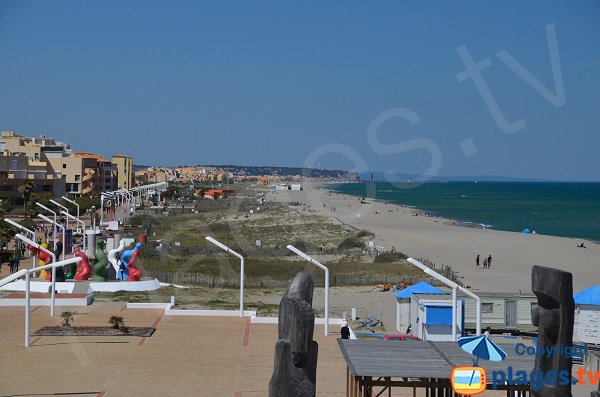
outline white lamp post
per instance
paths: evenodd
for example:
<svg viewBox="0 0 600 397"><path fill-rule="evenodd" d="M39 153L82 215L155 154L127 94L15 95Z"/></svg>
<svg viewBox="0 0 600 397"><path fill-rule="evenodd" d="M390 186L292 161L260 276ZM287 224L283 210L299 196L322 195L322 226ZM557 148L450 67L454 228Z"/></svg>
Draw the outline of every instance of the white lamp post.
<svg viewBox="0 0 600 397"><path fill-rule="evenodd" d="M457 312L456 306L457 302L457 289L458 289L476 300L476 335L481 335L481 302L479 297L461 286L436 272L422 263L412 258L408 258L408 261L422 270L427 274L437 279L452 288L452 303L452 337L455 342L456 338Z"/></svg>
<svg viewBox="0 0 600 397"><path fill-rule="evenodd" d="M54 218L54 222L57 222L57 213L54 211L45 206L38 202L34 203L39 207L53 214ZM53 239L54 249L56 249L56 227L57 226L53 225Z"/></svg>
<svg viewBox="0 0 600 397"><path fill-rule="evenodd" d="M206 239L207 240L220 248L225 251L232 254L240 259L240 270L241 268L240 275L240 317L243 317L244 305L244 260L243 256L211 237L207 236Z"/></svg>
<svg viewBox="0 0 600 397"><path fill-rule="evenodd" d="M326 336L328 335L329 311L329 269L311 257L291 245L287 245L287 248L293 252L307 261L311 263L325 271L325 291L324 298L325 322L324 335Z"/></svg>
<svg viewBox="0 0 600 397"><path fill-rule="evenodd" d="M65 215L69 218L71 218L82 225L83 235L82 234L83 244L83 250L85 253L86 249L86 227L85 222L79 219L77 219L72 215L71 215L64 211L61 211L61 213Z"/></svg>
<svg viewBox="0 0 600 397"><path fill-rule="evenodd" d="M15 237L19 238L19 239L28 244L46 253L52 257L52 263L56 263L56 258L55 254L51 251L45 248L33 241L18 233ZM51 316L55 316L55 294L56 272L55 267L52 268L51 285ZM43 270L44 269L36 268L35 271Z"/></svg>
<svg viewBox="0 0 600 397"><path fill-rule="evenodd" d="M49 218L43 215L39 214L39 218L44 220L52 224L53 224L62 229L63 233L62 234L62 243L63 247L62 252L62 260L66 259L65 258L66 244L66 231L65 226L64 226L57 222L55 222Z"/></svg>
<svg viewBox="0 0 600 397"><path fill-rule="evenodd" d="M69 211L67 207L59 203L52 199L51 199L48 201L63 209L68 213L69 213ZM70 228L68 227L68 219L67 217L66 224L66 229Z"/></svg>
<svg viewBox="0 0 600 397"><path fill-rule="evenodd" d="M62 196L62 199L76 206L77 208L77 212L76 219L79 224L80 210L80 206L75 201L71 200L68 198L64 196ZM67 213L68 215L68 212Z"/></svg>
<svg viewBox="0 0 600 397"><path fill-rule="evenodd" d="M10 219L4 217L4 221L15 227L20 230L31 235L31 240L35 240L36 238L35 232L29 229ZM35 253L33 253L32 258L32 268L35 268L36 262L36 257Z"/></svg>

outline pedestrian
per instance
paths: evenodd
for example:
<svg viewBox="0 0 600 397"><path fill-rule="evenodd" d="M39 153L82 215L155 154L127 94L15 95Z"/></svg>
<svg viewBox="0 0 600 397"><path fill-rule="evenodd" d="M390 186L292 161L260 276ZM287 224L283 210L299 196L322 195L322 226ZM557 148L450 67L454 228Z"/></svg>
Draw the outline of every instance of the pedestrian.
<svg viewBox="0 0 600 397"><path fill-rule="evenodd" d="M489 339L490 338L491 328L489 327L487 327L484 333L484 336Z"/></svg>
<svg viewBox="0 0 600 397"><path fill-rule="evenodd" d="M341 333L341 339L350 339L350 332L347 321L343 320L342 322L342 326L340 331Z"/></svg>
<svg viewBox="0 0 600 397"><path fill-rule="evenodd" d="M489 268L491 268L492 258L492 257L490 254L487 259L488 267Z"/></svg>
<svg viewBox="0 0 600 397"><path fill-rule="evenodd" d="M487 269L488 267L488 265L487 258L484 258L483 263L483 269Z"/></svg>
<svg viewBox="0 0 600 397"><path fill-rule="evenodd" d="M20 259L20 258L19 254L16 254L13 263L13 273L15 273L19 271Z"/></svg>
<svg viewBox="0 0 600 397"><path fill-rule="evenodd" d="M478 254L475 261L476 263L476 267L479 268L480 264L480 255Z"/></svg>

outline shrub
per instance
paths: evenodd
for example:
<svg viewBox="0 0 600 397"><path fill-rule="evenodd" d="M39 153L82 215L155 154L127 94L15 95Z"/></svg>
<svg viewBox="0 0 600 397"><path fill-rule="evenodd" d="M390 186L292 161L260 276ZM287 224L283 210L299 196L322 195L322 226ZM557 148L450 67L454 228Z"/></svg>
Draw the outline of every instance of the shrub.
<svg viewBox="0 0 600 397"><path fill-rule="evenodd" d="M160 254L156 248L152 245L148 244L143 244L140 250L140 257L146 259L158 259L160 258Z"/></svg>
<svg viewBox="0 0 600 397"><path fill-rule="evenodd" d="M355 237L359 238L368 237L374 237L375 235L373 232L366 230L363 229L358 232Z"/></svg>
<svg viewBox="0 0 600 397"><path fill-rule="evenodd" d="M383 252L385 253L381 253L375 257L374 263L389 263L396 262L402 260L404 260L408 258L408 256L401 252L392 253L388 252Z"/></svg>
<svg viewBox="0 0 600 397"><path fill-rule="evenodd" d="M339 250L340 249L365 248L365 243L360 238L356 237L349 237L351 238L347 238L341 242L338 246Z"/></svg>

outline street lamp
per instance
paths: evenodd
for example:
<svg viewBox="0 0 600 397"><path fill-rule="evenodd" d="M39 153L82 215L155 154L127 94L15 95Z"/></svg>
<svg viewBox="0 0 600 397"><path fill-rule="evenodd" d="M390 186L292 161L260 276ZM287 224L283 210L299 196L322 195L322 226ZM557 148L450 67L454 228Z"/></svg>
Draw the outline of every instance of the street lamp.
<svg viewBox="0 0 600 397"><path fill-rule="evenodd" d="M481 302L478 296L445 277L436 272L422 263L412 258L407 258L408 261L419 268L424 272L442 282L452 288L452 335L453 341L456 341L457 310L456 308L457 302L457 289L458 289L476 300L476 335L481 335Z"/></svg>
<svg viewBox="0 0 600 397"><path fill-rule="evenodd" d="M287 248L310 263L320 268L325 271L325 287L324 302L325 318L325 322L324 335L326 336L328 335L329 315L329 269L303 252L291 245L287 245Z"/></svg>
<svg viewBox="0 0 600 397"><path fill-rule="evenodd" d="M85 222L79 219L77 219L72 215L71 215L64 211L61 211L61 213L65 215L69 218L71 218L75 220L77 222L82 224L83 228L83 233L82 238L83 244L83 250L85 253L86 249L86 227Z"/></svg>
<svg viewBox="0 0 600 397"><path fill-rule="evenodd" d="M57 213L54 211L45 206L38 202L34 203L41 208L53 214L54 218L54 222L57 222ZM57 226L53 225L53 239L54 249L56 249L56 227Z"/></svg>
<svg viewBox="0 0 600 397"><path fill-rule="evenodd" d="M52 199L51 199L48 201L63 209L68 213L69 211L67 207L59 203ZM68 229L68 219L67 217L66 224L66 229Z"/></svg>
<svg viewBox="0 0 600 397"><path fill-rule="evenodd" d="M64 200L76 206L77 208L77 217L76 215L77 222L79 222L80 210L80 206L75 201L71 200L68 198L64 196L61 196L63 200ZM68 212L67 213L68 215Z"/></svg>
<svg viewBox="0 0 600 397"><path fill-rule="evenodd" d="M35 241L36 237L35 232L29 229L10 219L4 217L4 221L22 231L31 235L31 239ZM36 257L35 252L32 256L32 268L35 268L36 262Z"/></svg>
<svg viewBox="0 0 600 397"><path fill-rule="evenodd" d="M240 273L240 317L243 317L244 305L244 260L243 256L211 237L207 236L206 239L207 240L223 250L227 252L232 254L240 259L240 266L241 270Z"/></svg>
<svg viewBox="0 0 600 397"><path fill-rule="evenodd" d="M52 224L53 224L62 229L63 233L62 234L62 243L63 247L62 252L62 260L66 259L65 258L66 244L66 231L65 226L64 226L57 222L52 221L51 219L41 214L37 215L42 219Z"/></svg>

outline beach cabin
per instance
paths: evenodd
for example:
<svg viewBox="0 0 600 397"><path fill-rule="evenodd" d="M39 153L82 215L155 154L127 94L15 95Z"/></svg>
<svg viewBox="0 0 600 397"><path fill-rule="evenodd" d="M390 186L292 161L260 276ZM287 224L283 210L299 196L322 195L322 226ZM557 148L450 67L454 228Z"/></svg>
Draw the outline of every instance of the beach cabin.
<svg viewBox="0 0 600 397"><path fill-rule="evenodd" d="M484 331L488 326L493 330L499 331L516 332L537 332L537 327L533 326L531 318L531 309L533 305L537 304L537 297L531 292L489 292L471 291L481 299L481 327ZM476 302L472 299L465 300L465 328L473 330L476 328Z"/></svg>
<svg viewBox="0 0 600 397"><path fill-rule="evenodd" d="M411 324L410 310L411 306L411 298L413 293L430 294L443 294L445 292L433 286L426 282L420 282L416 284L408 287L395 293L394 295L397 301L396 308L396 331L404 335L408 333L408 329Z"/></svg>
<svg viewBox="0 0 600 397"><path fill-rule="evenodd" d="M575 319L574 326L573 341L576 342L596 344L600 344L600 286L594 286L578 293L574 295L575 307Z"/></svg>
<svg viewBox="0 0 600 397"><path fill-rule="evenodd" d="M432 341L452 341L452 296L445 294L419 294L413 293L411 299L411 334L423 340ZM463 313L464 301L460 298L457 302L457 328L456 332L458 336L463 335L464 327L464 318Z"/></svg>
<svg viewBox="0 0 600 397"><path fill-rule="evenodd" d="M298 183L292 183L290 189L290 190L295 191L302 191L302 185Z"/></svg>

